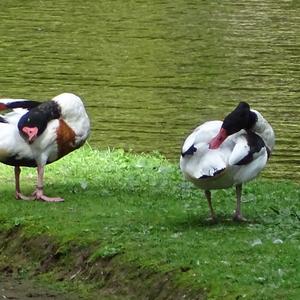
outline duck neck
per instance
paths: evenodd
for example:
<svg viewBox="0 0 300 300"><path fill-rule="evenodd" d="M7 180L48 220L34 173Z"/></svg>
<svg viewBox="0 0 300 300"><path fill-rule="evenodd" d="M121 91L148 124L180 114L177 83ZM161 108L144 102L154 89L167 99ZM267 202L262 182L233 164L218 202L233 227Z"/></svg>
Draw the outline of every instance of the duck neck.
<svg viewBox="0 0 300 300"><path fill-rule="evenodd" d="M263 140L270 151L271 153L273 149L275 144L275 135L273 129L269 123L267 121L259 112L255 111L254 112L256 113L257 117L257 121L254 126L253 125L252 131L259 135Z"/></svg>

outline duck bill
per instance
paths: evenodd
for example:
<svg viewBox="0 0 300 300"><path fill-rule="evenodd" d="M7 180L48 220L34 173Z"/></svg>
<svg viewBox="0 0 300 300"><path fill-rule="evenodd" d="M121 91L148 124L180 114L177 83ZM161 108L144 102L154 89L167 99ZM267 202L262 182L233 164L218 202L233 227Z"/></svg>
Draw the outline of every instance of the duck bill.
<svg viewBox="0 0 300 300"><path fill-rule="evenodd" d="M221 128L218 134L210 141L209 145L209 149L215 149L219 148L224 141L228 136L226 129L222 128Z"/></svg>
<svg viewBox="0 0 300 300"><path fill-rule="evenodd" d="M22 131L27 137L28 141L30 144L34 142L37 137L38 132L38 128L36 127L24 127L23 126Z"/></svg>

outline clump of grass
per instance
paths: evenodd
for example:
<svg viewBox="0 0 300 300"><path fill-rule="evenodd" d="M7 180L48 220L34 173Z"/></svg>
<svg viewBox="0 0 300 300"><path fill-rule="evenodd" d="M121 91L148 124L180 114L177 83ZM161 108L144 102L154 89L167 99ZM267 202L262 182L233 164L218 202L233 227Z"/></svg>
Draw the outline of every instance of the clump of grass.
<svg viewBox="0 0 300 300"><path fill-rule="evenodd" d="M139 155L118 150L99 151L85 147L46 168L45 188L49 195L59 195L65 198L65 203L51 203L18 201L14 199L13 171L11 167L0 165L0 179L2 183L0 206L0 230L22 225L28 236L46 234L56 239L62 248L71 242L84 245L93 244L99 245L89 259L90 263L100 257L111 257L119 255L123 261L161 272L173 272L175 280L182 285L204 290L210 299L295 299L300 292L300 263L299 258L300 222L299 185L285 181L257 180L245 185L243 196L243 209L245 216L252 221L244 224L236 224L230 220L235 204L234 189L215 191L213 195L213 204L221 221L216 225L211 225L205 221L208 214L207 202L200 191L184 180L177 165L169 162L157 153ZM35 179L35 170L24 170L22 177L22 185L24 192L31 193Z"/></svg>

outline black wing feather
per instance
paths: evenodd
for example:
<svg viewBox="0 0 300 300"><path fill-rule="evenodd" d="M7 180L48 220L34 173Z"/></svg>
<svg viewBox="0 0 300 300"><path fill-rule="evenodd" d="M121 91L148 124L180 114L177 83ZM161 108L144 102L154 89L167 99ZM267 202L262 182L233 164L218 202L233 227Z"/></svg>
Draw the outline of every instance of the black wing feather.
<svg viewBox="0 0 300 300"><path fill-rule="evenodd" d="M235 165L244 165L248 164L253 161L254 157L254 154L260 152L261 149L266 146L262 138L258 135L253 132L248 132L246 137L248 146L249 146L250 150L248 154L241 160Z"/></svg>

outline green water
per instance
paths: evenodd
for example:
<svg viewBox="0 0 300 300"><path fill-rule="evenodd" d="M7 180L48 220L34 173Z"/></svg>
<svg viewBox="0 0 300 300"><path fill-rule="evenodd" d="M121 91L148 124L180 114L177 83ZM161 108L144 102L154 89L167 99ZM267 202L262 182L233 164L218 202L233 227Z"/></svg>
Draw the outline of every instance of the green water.
<svg viewBox="0 0 300 300"><path fill-rule="evenodd" d="M275 128L277 138L276 149L264 176L276 178L300 179L300 113L299 89L300 73L300 41L300 2L296 0L278 1L274 0L206 1L195 0L111 1L85 1L63 0L57 1L35 0L0 0L0 96L21 97L44 100L64 91L71 91L85 98L92 125L91 145L101 148L110 147L132 149L136 152L158 150L174 161L178 159L183 138L199 123L211 119L220 119L241 100L247 101L256 109L260 110Z"/></svg>

